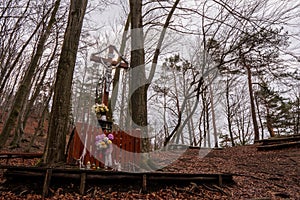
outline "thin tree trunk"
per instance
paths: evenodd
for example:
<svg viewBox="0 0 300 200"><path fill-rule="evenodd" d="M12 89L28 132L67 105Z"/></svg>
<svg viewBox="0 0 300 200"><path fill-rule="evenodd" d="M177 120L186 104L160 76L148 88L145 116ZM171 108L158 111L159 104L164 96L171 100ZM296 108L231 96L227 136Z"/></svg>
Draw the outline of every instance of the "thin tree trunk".
<svg viewBox="0 0 300 200"><path fill-rule="evenodd" d="M160 36L159 40L158 40L156 48L152 62L151 70L149 76L148 80L147 81L147 87L149 87L153 79L155 73L158 60L160 54L160 50L162 46L162 43L164 39L166 32L167 28L169 27L170 21L174 13L176 8L180 1L181 0L176 0L173 5L169 13L168 14L167 18L165 22L162 30Z"/></svg>
<svg viewBox="0 0 300 200"><path fill-rule="evenodd" d="M56 51L58 47L58 36L56 39L56 43L54 49L46 66L43 73L41 79L40 77L40 82L38 83L32 96L25 110L24 119L22 120L23 126L24 128L26 125L27 121L29 117L30 111L33 106L35 101L39 95L44 83L44 80L47 75L47 73L51 66L53 60L54 60L56 53Z"/></svg>
<svg viewBox="0 0 300 200"><path fill-rule="evenodd" d="M260 128L261 132L261 138L264 139L264 128L261 113L260 115L260 110L258 102L258 99L255 95L255 102L257 106L255 107L257 107L258 119L258 120L260 124L261 130Z"/></svg>
<svg viewBox="0 0 300 200"><path fill-rule="evenodd" d="M202 97L203 115L202 114L203 118L203 146L206 147L207 147L207 135L206 116L207 107L206 100L206 92L204 89L204 91L201 95Z"/></svg>
<svg viewBox="0 0 300 200"><path fill-rule="evenodd" d="M296 121L294 131L295 129L294 134L299 134L300 120L300 98L298 97L297 96L296 103L297 108L296 117Z"/></svg>
<svg viewBox="0 0 300 200"><path fill-rule="evenodd" d="M0 148L2 148L5 144L11 131L15 125L17 119L21 111L22 110L27 97L30 90L30 87L29 87L38 63L43 53L45 43L55 22L55 17L58 10L60 4L60 0L55 1L55 6L51 14L51 17L46 28L44 33L41 36L38 42L38 44L36 48L36 52L31 61L26 72L25 71L25 75L17 92L13 103L12 109L5 124L3 128L2 133L0 136Z"/></svg>
<svg viewBox="0 0 300 200"><path fill-rule="evenodd" d="M35 30L29 38L25 43L19 52L16 58L13 58L11 57L12 53L8 50L6 50L10 52L10 56L9 55L6 61L4 65L3 63L4 70L1 70L0 77L0 94L3 94L4 89L5 85L13 70L16 65L21 57L22 54L29 43L42 23L39 23L36 28ZM30 1L28 1L22 14L18 19L15 24L8 40L8 45L15 44L12 46L16 48L16 43L13 42L14 39L15 41L16 34L15 34L21 25L21 21L25 16L25 15L27 12L30 5ZM13 64L11 66L10 64L12 61L12 59L14 60Z"/></svg>
<svg viewBox="0 0 300 200"><path fill-rule="evenodd" d="M189 143L189 145L192 146L193 142L193 138L192 125L192 121L191 123L192 117L188 122L187 126L188 124ZM187 108L185 114L186 112L186 116L189 116L190 111L191 112L190 108L191 110L190 106L190 102L188 100L187 104Z"/></svg>
<svg viewBox="0 0 300 200"><path fill-rule="evenodd" d="M211 142L210 133L210 129L209 118L210 120L209 115L210 117L209 112L209 106L208 104L210 103L206 102L207 106L206 104L206 113L205 111L206 119L207 134L207 139L208 147L211 148Z"/></svg>
<svg viewBox="0 0 300 200"><path fill-rule="evenodd" d="M226 101L227 117L228 127L230 138L232 145L233 146L235 146L234 137L233 138L232 123L232 116L231 111L232 113L231 109L229 97L229 81L227 78L226 83Z"/></svg>
<svg viewBox="0 0 300 200"><path fill-rule="evenodd" d="M251 111L253 125L254 131L254 142L257 142L259 139L259 130L256 116L255 105L253 93L252 81L252 77L251 70L249 66L246 66L248 78L248 86L250 99Z"/></svg>
<svg viewBox="0 0 300 200"><path fill-rule="evenodd" d="M213 128L214 140L214 144L215 142L214 147L216 148L218 147L218 143L217 130L216 123L215 114L214 99L213 90L211 86L211 84L209 84L209 90L211 102L211 106L212 122Z"/></svg>
<svg viewBox="0 0 300 200"><path fill-rule="evenodd" d="M25 152L29 152L34 143L35 140L37 136L41 135L42 130L43 132L44 123L46 115L48 108L49 103L52 95L53 90L52 88L49 96L49 97L45 103L44 101L44 107L39 120L38 125L33 136L32 137L26 149L25 148Z"/></svg>
<svg viewBox="0 0 300 200"><path fill-rule="evenodd" d="M268 105L266 105L266 113L267 111L266 116L266 122L268 131L271 137L275 137L274 129L272 123L272 119Z"/></svg>

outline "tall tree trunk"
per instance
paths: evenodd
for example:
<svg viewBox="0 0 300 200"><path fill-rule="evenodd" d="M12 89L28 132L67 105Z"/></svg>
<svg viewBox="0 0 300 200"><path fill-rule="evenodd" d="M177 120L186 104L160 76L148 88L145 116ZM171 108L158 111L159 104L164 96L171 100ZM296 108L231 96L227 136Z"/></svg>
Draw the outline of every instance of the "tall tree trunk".
<svg viewBox="0 0 300 200"><path fill-rule="evenodd" d="M167 28L168 28L172 17L178 4L179 4L180 0L176 0L173 5L169 13L165 22L162 30L158 41L152 62L152 64L149 76L147 82L147 87L149 87L154 77L158 60L160 54L160 50L162 46L163 41L166 33Z"/></svg>
<svg viewBox="0 0 300 200"><path fill-rule="evenodd" d="M226 107L228 127L230 138L232 145L233 146L235 146L234 137L233 138L232 123L232 113L230 104L229 95L229 81L227 78L226 83Z"/></svg>
<svg viewBox="0 0 300 200"><path fill-rule="evenodd" d="M296 109L297 107L295 121L296 121L295 123L294 134L299 134L300 132L299 133L300 121L300 100L299 96L298 96L295 102L296 102Z"/></svg>
<svg viewBox="0 0 300 200"><path fill-rule="evenodd" d="M247 64L246 68L247 70L248 82L248 86L250 99L251 111L253 125L254 131L254 142L257 142L259 139L259 130L256 116L255 105L253 93L252 80L252 76L250 67Z"/></svg>
<svg viewBox="0 0 300 200"><path fill-rule="evenodd" d="M209 102L206 102L207 106L206 104L206 111L205 113L206 119L207 135L207 140L208 148L211 148L211 144L210 129L210 125L209 121L210 121L209 115L210 117L209 112Z"/></svg>
<svg viewBox="0 0 300 200"><path fill-rule="evenodd" d="M35 90L32 96L31 97L30 101L28 103L24 112L24 118L22 122L23 123L23 127L25 127L30 114L31 108L33 107L34 103L39 95L42 88L44 84L44 79L46 78L48 70L50 69L52 62L54 59L57 53L58 43L58 37L56 37L55 47L54 48L46 66L44 67L44 71L41 73L43 73L39 83L37 83Z"/></svg>
<svg viewBox="0 0 300 200"><path fill-rule="evenodd" d="M189 141L189 145L192 146L193 144L193 134L194 136L193 129L193 124L192 117L188 122L187 126L188 126ZM188 114L191 113L191 109L190 102L188 99L187 105L186 112L185 110L186 116L190 115Z"/></svg>
<svg viewBox="0 0 300 200"><path fill-rule="evenodd" d="M142 147L141 152L145 153L150 151L150 143L148 135L147 126L147 92L146 83L145 64L144 41L143 31L142 16L142 1L129 0L130 4L131 22L131 65L130 90L130 106L131 116L133 124L133 128L137 128L141 129L142 133L142 137L141 142Z"/></svg>
<svg viewBox="0 0 300 200"><path fill-rule="evenodd" d="M125 106L125 99L126 89L127 81L124 70L123 72L122 79L122 86L121 97L121 101L119 120L119 124L120 128L127 130L128 130L128 127L126 121L126 117L124 116L129 116L127 115L129 114L124 112L129 110L124 108Z"/></svg>
<svg viewBox="0 0 300 200"><path fill-rule="evenodd" d="M264 128L261 113L260 115L261 112L260 111L259 104L257 96L254 97L255 101L255 102L257 106L256 105L258 115L258 119L261 129L260 128L261 132L261 139L264 139Z"/></svg>
<svg viewBox="0 0 300 200"><path fill-rule="evenodd" d="M206 113L207 108L206 97L206 90L203 90L202 94L201 92L202 102L203 109L202 111L203 115L202 113L203 119L203 138L202 136L203 143L203 147L207 147L207 128L206 123L207 125L206 120L207 119L206 116L207 111Z"/></svg>
<svg viewBox="0 0 300 200"><path fill-rule="evenodd" d="M34 134L31 139L28 145L25 150L25 152L29 152L35 141L36 137L42 134L43 134L44 123L48 109L49 102L50 102L53 90L52 87L48 99L45 100L45 102L43 102L43 108L41 112L42 113L39 113L40 118L39 119L37 127Z"/></svg>
<svg viewBox="0 0 300 200"><path fill-rule="evenodd" d="M60 0L55 1L55 6L51 14L51 17L46 28L44 32L40 37L37 45L35 54L32 58L30 63L19 88L16 94L13 104L12 109L5 124L3 128L2 133L0 136L0 148L4 146L8 138L11 131L15 125L16 120L18 117L21 111L22 110L27 97L30 90L30 86L38 63L43 54L45 42L46 42L48 37L55 22L55 17L58 10L60 4Z"/></svg>
<svg viewBox="0 0 300 200"><path fill-rule="evenodd" d="M69 129L70 114L71 100L71 91L72 85L73 75L78 48L81 31L87 4L87 0L71 0L70 8L69 13L68 22L65 34L57 72L56 81L54 87L54 91L53 104L51 112L48 132L47 139L44 152L43 160L43 164L50 166L56 163L65 161L66 134L68 133Z"/></svg>
<svg viewBox="0 0 300 200"><path fill-rule="evenodd" d="M22 20L28 13L27 14L28 9L30 6L30 1L28 1L26 5L23 9L24 10L20 16L18 18L10 34L9 33L9 38L7 42L8 46L8 47L4 49L3 48L1 54L3 54L4 52L4 55L0 57L4 59L0 61L3 63L1 67L2 68L0 72L0 94L2 95L4 91L4 88L10 76L18 62L21 57L22 54L29 43L38 30L42 23L39 23L36 28L28 39L24 44L23 46L16 57L13 57L14 53L15 55L15 50L11 50L18 47L15 46L17 45L14 41L17 36L18 32L17 31L21 25ZM7 58L4 62L5 57L6 53ZM6 9L7 8L11 7L7 5ZM13 1L9 1L9 2L8 4L9 4ZM4 26L1 27L5 27L4 24L0 24ZM13 63L11 65L11 63L13 59ZM1 13L4 15L5 12ZM2 16L0 19L3 19Z"/></svg>
<svg viewBox="0 0 300 200"><path fill-rule="evenodd" d="M211 85L212 83L209 84L209 90L211 103L211 107L212 123L213 127L214 141L214 147L217 148L218 146L218 141L217 132L215 112L214 101L213 89ZM209 82L211 82L210 80Z"/></svg>
<svg viewBox="0 0 300 200"><path fill-rule="evenodd" d="M274 128L273 129L272 117L270 113L269 105L266 104L266 113L267 111L266 116L266 121L267 129L271 137L275 137Z"/></svg>

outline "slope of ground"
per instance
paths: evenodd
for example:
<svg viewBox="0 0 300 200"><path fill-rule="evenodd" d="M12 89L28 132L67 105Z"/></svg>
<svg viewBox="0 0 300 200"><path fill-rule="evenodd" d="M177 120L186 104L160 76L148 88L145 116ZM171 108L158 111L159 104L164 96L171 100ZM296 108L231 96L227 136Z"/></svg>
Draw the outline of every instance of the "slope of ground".
<svg viewBox="0 0 300 200"><path fill-rule="evenodd" d="M205 157L199 156L199 149L189 149L174 162L168 166L162 169L162 171L169 172L196 173L226 173L233 174L234 184L220 186L191 183L187 185L152 185L146 194L142 193L140 185L130 184L113 184L109 183L89 184L87 186L85 195L78 195L78 183L71 182L62 184L52 184L50 187L49 199L296 199L300 199L300 149L296 148L268 151L257 151L257 145L251 145L247 146L241 146L223 149L218 149L210 151ZM41 199L40 183L26 185L24 182L17 180L10 182L6 181L3 176L3 170L0 170L0 199ZM35 165L39 159L24 160L18 159L11 159L8 164L15 165ZM39 137L32 152L42 152L44 137ZM2 152L22 152L24 148L28 145L28 142L24 142L17 150L3 149ZM28 128L25 137L26 141L32 136ZM6 160L0 160L0 164L6 164ZM161 158L162 162L168 158Z"/></svg>
<svg viewBox="0 0 300 200"><path fill-rule="evenodd" d="M230 173L234 175L234 183L229 185L224 185L221 187L214 185L198 185L191 183L188 185L181 185L153 186L147 194L141 193L140 188L134 184L130 185L95 184L87 186L87 195L81 196L76 193L78 183L68 183L64 185L53 185L51 189L50 199L60 198L63 199L156 199L296 199L300 199L300 152L298 148L293 148L275 151L257 151L255 145L249 146L242 146L220 150L213 150L204 158L199 157L199 150L195 149L190 149L179 158L178 160L167 167L163 168L163 171L173 172L194 173ZM32 199L41 197L34 186L25 186L17 180L13 185L5 183L1 175L1 183L0 190L2 190L0 199Z"/></svg>

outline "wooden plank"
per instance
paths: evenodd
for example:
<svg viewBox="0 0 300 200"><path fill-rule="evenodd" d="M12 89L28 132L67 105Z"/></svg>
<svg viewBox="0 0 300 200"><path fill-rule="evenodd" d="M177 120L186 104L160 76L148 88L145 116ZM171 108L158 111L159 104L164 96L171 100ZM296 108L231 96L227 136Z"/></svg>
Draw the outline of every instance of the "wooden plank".
<svg viewBox="0 0 300 200"><path fill-rule="evenodd" d="M262 142L263 145L268 145L281 143L288 142L293 142L300 141L300 136L296 135L297 136L292 135L290 136L280 137L272 138L261 140L258 142Z"/></svg>
<svg viewBox="0 0 300 200"><path fill-rule="evenodd" d="M273 144L269 145L265 145L257 146L257 150L275 150L293 147L300 147L300 142L285 142L287 143Z"/></svg>

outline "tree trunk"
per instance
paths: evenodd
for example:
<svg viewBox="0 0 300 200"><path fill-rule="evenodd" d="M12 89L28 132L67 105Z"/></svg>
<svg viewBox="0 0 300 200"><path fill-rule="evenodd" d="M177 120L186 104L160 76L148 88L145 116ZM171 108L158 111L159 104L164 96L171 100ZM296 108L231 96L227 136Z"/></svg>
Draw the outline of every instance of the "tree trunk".
<svg viewBox="0 0 300 200"><path fill-rule="evenodd" d="M152 62L152 64L149 76L147 83L147 87L149 87L154 77L158 60L160 54L160 50L162 46L162 43L164 39L166 32L166 31L169 26L171 19L180 0L176 0L173 5L172 8L169 13L165 22L159 38L154 55Z"/></svg>
<svg viewBox="0 0 300 200"><path fill-rule="evenodd" d="M256 105L258 116L258 121L260 125L261 129L260 127L261 133L261 139L264 139L264 128L261 114L260 114L261 112L259 106L259 104L257 96L254 97L255 101L255 102L257 106Z"/></svg>
<svg viewBox="0 0 300 200"><path fill-rule="evenodd" d="M228 127L230 138L232 145L233 146L235 146L234 137L233 138L232 123L232 116L231 111L232 113L231 109L229 97L229 81L227 78L226 83L226 101L227 117Z"/></svg>
<svg viewBox="0 0 300 200"><path fill-rule="evenodd" d="M270 112L269 107L266 103L266 113L267 111L266 116L266 123L268 131L271 137L275 137L274 129L272 123L273 125L272 120L272 118Z"/></svg>
<svg viewBox="0 0 300 200"><path fill-rule="evenodd" d="M210 117L209 112L209 102L206 102L207 106L206 104L206 108L205 112L206 111L205 113L206 119L207 135L207 140L208 148L211 148L211 144L210 129L210 125L209 121L210 121L209 115Z"/></svg>
<svg viewBox="0 0 300 200"><path fill-rule="evenodd" d="M3 128L2 133L0 136L0 148L4 146L8 138L11 131L15 125L17 119L21 111L22 110L27 97L30 90L31 81L32 81L38 62L42 56L44 49L44 45L46 41L55 22L55 17L58 10L60 4L60 0L55 1L55 6L51 14L51 17L46 28L44 32L40 37L37 45L35 54L32 58L30 63L19 88L16 94L13 104L11 112L10 112L7 120Z"/></svg>
<svg viewBox="0 0 300 200"><path fill-rule="evenodd" d="M251 70L249 66L246 66L248 78L249 95L250 97L251 112L253 125L254 131L254 142L257 142L259 139L259 130L256 115L254 99L253 92L252 81L252 77Z"/></svg>
<svg viewBox="0 0 300 200"><path fill-rule="evenodd" d="M21 57L22 54L29 43L40 27L41 23L38 24L36 28L26 42L24 42L23 46L19 51L18 55L15 57L12 56L15 54L15 50L11 50L14 49L19 49L15 46L17 46L16 42L14 42L15 38L17 37L18 31L17 31L21 25L21 22L28 13L27 14L28 9L30 6L30 2L29 0L25 7L24 5L22 14L18 17L18 19L15 23L14 27L13 27L8 39L7 43L9 46L8 48L2 49L2 52L5 52L3 56L1 56L1 63L4 63L1 65L0 80L0 94L1 96L4 92L4 88L10 76ZM14 1L9 1L8 5L7 5L6 9L7 9L11 6L9 4ZM5 60L5 54L7 54L6 62ZM5 24L0 24L4 26L5 28ZM3 14L5 13L4 11Z"/></svg>
<svg viewBox="0 0 300 200"><path fill-rule="evenodd" d="M44 83L44 79L45 79L48 73L47 73L51 66L52 62L54 59L57 53L58 43L58 36L55 43L55 46L49 59L47 65L46 65L39 83L37 83L35 90L32 96L31 97L30 101L28 103L24 112L24 118L22 122L23 123L23 127L25 127L30 114L30 112L38 96L39 96L42 89Z"/></svg>
<svg viewBox="0 0 300 200"><path fill-rule="evenodd" d="M211 85L212 83L209 84L209 90L211 103L211 107L212 123L213 127L214 141L214 147L217 148L218 146L217 128L216 125L215 113L214 100L213 89Z"/></svg>
<svg viewBox="0 0 300 200"><path fill-rule="evenodd" d="M43 164L46 164L47 166L51 166L56 163L63 162L65 161L66 133L67 134L69 130L70 113L71 101L71 92L73 76L76 58L82 26L87 4L87 0L71 0L67 27L65 32L63 44L59 62L58 67L56 81L54 87L54 91L53 104L50 117L48 133L44 153L43 160Z"/></svg>
<svg viewBox="0 0 300 200"><path fill-rule="evenodd" d="M46 116L48 108L49 103L51 99L51 95L52 96L51 94L46 101L46 102L43 103L44 108L43 109L41 113L39 113L40 119L39 118L37 129L36 127L35 132L30 141L28 145L25 150L25 152L29 152L35 141L36 137L43 134L44 123ZM52 88L50 93L52 94L52 90L53 92Z"/></svg>
<svg viewBox="0 0 300 200"><path fill-rule="evenodd" d="M207 111L206 113L207 108L206 97L206 93L205 88L201 94L202 100L203 111L202 109L202 111L203 115L202 113L203 119L203 138L202 136L203 143L203 147L207 147L207 136L206 115Z"/></svg>
<svg viewBox="0 0 300 200"><path fill-rule="evenodd" d="M141 145L142 147L141 152L145 153L150 151L150 143L148 135L147 126L147 92L146 83L145 64L144 41L142 19L142 1L130 0L131 26L131 65L130 90L130 109L133 127L131 128L137 128L141 129L142 133Z"/></svg>
<svg viewBox="0 0 300 200"><path fill-rule="evenodd" d="M300 121L300 98L298 97L297 96L296 102L296 106L298 111L296 111L296 117L295 117L296 119L294 131L294 134L299 134L300 132L299 133Z"/></svg>

